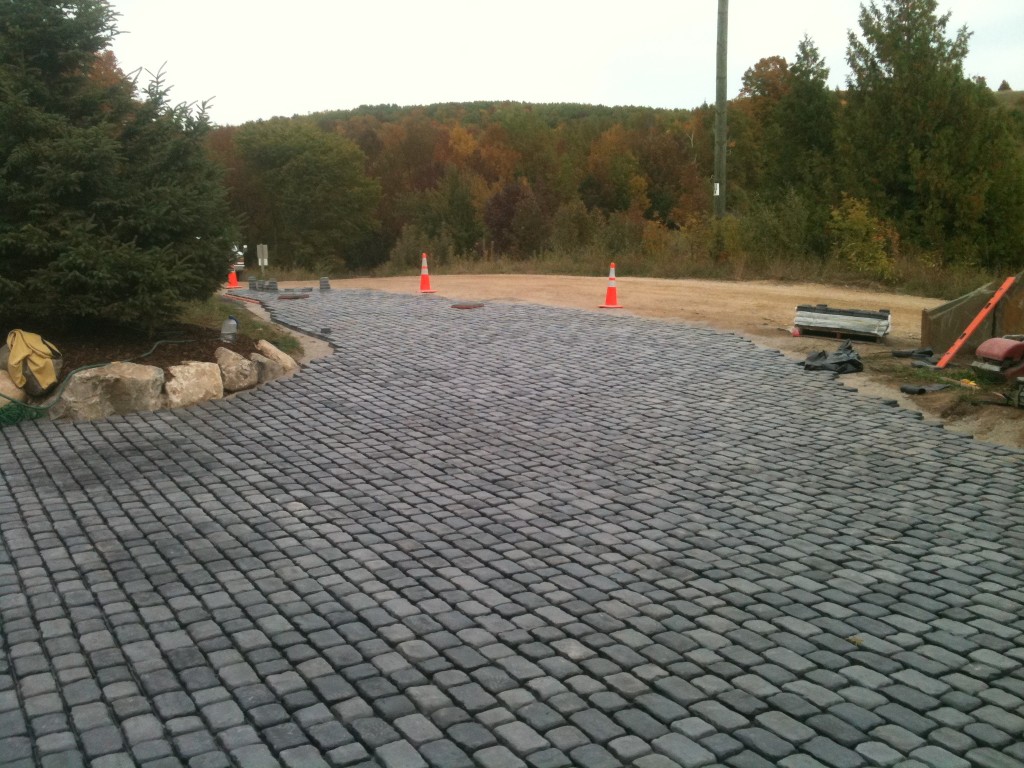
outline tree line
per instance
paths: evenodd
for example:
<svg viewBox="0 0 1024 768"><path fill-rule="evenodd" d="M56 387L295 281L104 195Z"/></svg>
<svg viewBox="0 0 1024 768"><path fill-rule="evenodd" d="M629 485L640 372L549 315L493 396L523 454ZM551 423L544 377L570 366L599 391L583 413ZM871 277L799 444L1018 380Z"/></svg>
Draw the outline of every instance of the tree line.
<svg viewBox="0 0 1024 768"><path fill-rule="evenodd" d="M935 0L893 0L861 7L859 32L849 32L847 87L830 91L828 67L810 38L801 39L791 60L776 55L757 62L744 73L742 91L729 103L728 222L711 220L714 106L704 105L689 110L488 102L406 107L382 105L218 128L210 137L210 149L225 169L232 205L242 217L246 243L267 242L279 265L329 273L415 265L421 250L471 261L500 256L526 259L546 253L631 257L638 272L707 251L712 257L828 261L875 280L891 279L901 260L997 270L1024 266L1024 109L1001 104L983 81L966 77L963 68L970 35L966 29L949 31L950 14L937 15Z"/></svg>
<svg viewBox="0 0 1024 768"><path fill-rule="evenodd" d="M935 0L887 0L862 6L858 31L849 33L847 87L830 91L827 66L810 38L800 41L791 60L778 55L757 61L744 73L742 90L729 104L727 217L711 217L714 108L706 104L688 110L487 102L410 107L378 106L215 127L204 105L173 104L161 75L145 86L119 68L110 48L118 17L107 0L22 0L0 3L0 321L20 325L36 321L115 323L151 329L172 318L183 302L208 296L224 281L235 245L269 244L275 267L331 275L415 269L422 251L452 263L529 260L590 273L611 259L623 264L623 274L687 275L704 265L750 265L749 275L767 276L773 264L797 265L801 277L827 267L875 281L898 281L909 263L930 275L941 269L1019 270L1024 263L1024 104L1005 81L997 93L963 73L970 35L966 29L948 30L950 15L937 15Z"/></svg>

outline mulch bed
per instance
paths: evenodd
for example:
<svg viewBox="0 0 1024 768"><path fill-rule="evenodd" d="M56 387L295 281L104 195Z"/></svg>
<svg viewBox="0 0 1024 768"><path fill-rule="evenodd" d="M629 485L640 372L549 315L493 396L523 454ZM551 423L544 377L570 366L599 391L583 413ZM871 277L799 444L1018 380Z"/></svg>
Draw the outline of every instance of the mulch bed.
<svg viewBox="0 0 1024 768"><path fill-rule="evenodd" d="M150 339L131 334L128 330L105 330L98 332L65 331L42 335L62 353L62 379L70 372L83 366L118 361L132 362L160 367L167 373L170 366L189 361L215 362L215 350L220 347L227 347L246 357L256 350L256 340L240 334L234 344L226 344L220 340L219 332L200 326L180 324L167 328ZM165 343L153 344L169 340Z"/></svg>

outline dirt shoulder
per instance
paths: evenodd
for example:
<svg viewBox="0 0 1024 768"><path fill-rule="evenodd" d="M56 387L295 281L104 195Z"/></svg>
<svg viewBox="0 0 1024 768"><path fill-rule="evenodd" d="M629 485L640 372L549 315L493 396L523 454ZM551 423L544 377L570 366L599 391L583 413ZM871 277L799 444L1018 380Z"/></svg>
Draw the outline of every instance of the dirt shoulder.
<svg viewBox="0 0 1024 768"><path fill-rule="evenodd" d="M965 375L965 369L948 369L949 389L934 393L910 396L899 393L900 384L917 380L908 361L892 357L893 350L914 349L920 345L921 311L945 303L942 299L883 293L809 283L785 284L764 281L734 282L618 277L617 282L618 299L625 309L604 311L683 322L739 333L761 346L779 350L797 362L813 352L837 348L839 340L821 337L793 337L790 331L797 304L826 304L835 308L890 309L893 331L883 343L861 342L854 343L865 364L864 373L843 375L843 382L865 396L895 400L903 407L922 412L927 420L942 422L948 429L1000 445L1024 447L1024 409L981 403L974 391L954 383ZM608 278L534 275L431 275L431 286L439 297L465 301L525 302L598 311L605 298ZM332 289L370 289L396 293L417 294L419 283L417 277L332 279ZM282 283L280 287L307 287L316 283Z"/></svg>

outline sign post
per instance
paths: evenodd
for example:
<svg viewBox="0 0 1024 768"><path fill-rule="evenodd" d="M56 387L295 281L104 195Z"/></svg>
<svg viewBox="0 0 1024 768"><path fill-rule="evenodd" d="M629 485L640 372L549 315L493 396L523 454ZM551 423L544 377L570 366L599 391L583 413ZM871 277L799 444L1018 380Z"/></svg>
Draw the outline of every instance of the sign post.
<svg viewBox="0 0 1024 768"><path fill-rule="evenodd" d="M257 254L258 264L261 269L261 278L265 278L265 269L268 265L268 246L265 244L257 244Z"/></svg>

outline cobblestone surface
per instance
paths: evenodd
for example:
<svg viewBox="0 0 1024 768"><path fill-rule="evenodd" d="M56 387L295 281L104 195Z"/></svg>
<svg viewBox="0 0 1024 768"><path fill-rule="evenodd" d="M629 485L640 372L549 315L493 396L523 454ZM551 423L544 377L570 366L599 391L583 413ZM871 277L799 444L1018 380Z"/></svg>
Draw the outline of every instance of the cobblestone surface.
<svg viewBox="0 0 1024 768"><path fill-rule="evenodd" d="M336 351L288 380L202 407L75 424L25 423L0 431L0 763L6 766L523 766L1024 766L1024 453L974 443L879 402L857 398L839 384L733 335L618 315L498 303L467 311L440 297L328 291L297 301L267 301L277 321L329 337Z"/></svg>

